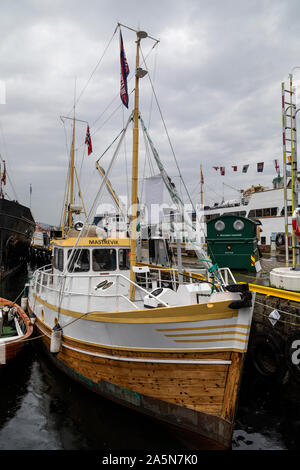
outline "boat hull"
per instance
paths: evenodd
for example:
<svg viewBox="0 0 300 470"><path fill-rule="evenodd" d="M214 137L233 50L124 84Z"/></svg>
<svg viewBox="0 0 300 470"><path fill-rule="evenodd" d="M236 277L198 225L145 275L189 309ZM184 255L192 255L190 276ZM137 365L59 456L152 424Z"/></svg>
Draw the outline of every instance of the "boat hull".
<svg viewBox="0 0 300 470"><path fill-rule="evenodd" d="M59 354L50 354L51 329L37 318L36 325L39 334L41 334L44 348L58 367L70 377L95 392L109 399L143 413L166 424L187 447L194 449L227 449L231 447L235 410L243 362L244 353L232 351L196 352L149 352L124 349L102 347L65 337Z"/></svg>
<svg viewBox="0 0 300 470"><path fill-rule="evenodd" d="M10 201L0 197L0 280L1 280L18 269L27 260L27 254L35 228L35 223L31 213L30 209L14 201Z"/></svg>
<svg viewBox="0 0 300 470"><path fill-rule="evenodd" d="M16 307L19 325L24 329L24 335L14 339L10 340L8 339L4 342L0 342L0 369L5 367L18 356L21 352L25 345L27 340L32 336L33 332L33 328L28 317L20 306L11 302L4 298L0 298L0 306L8 305Z"/></svg>

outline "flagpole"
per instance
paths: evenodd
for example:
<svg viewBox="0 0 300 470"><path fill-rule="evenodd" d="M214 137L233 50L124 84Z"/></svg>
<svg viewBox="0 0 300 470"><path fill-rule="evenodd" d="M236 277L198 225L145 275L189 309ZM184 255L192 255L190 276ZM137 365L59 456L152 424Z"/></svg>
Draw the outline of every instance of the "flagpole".
<svg viewBox="0 0 300 470"><path fill-rule="evenodd" d="M203 177L202 168L202 164L200 164L200 193L201 199L200 197L201 210L203 207Z"/></svg>

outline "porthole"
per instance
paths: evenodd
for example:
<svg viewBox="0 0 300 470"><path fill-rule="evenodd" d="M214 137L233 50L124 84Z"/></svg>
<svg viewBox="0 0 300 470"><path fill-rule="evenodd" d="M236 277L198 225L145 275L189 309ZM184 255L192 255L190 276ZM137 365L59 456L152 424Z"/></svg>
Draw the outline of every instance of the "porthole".
<svg viewBox="0 0 300 470"><path fill-rule="evenodd" d="M215 225L215 229L220 232L221 231L223 231L225 227L225 223L222 221L220 220L216 222Z"/></svg>
<svg viewBox="0 0 300 470"><path fill-rule="evenodd" d="M240 231L244 229L244 222L241 220L236 220L233 224L234 229L238 231Z"/></svg>

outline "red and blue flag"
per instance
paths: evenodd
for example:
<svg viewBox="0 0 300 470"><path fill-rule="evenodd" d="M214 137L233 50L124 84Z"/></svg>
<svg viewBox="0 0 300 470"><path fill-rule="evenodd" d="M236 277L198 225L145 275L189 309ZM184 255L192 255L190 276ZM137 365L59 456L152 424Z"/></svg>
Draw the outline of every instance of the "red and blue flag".
<svg viewBox="0 0 300 470"><path fill-rule="evenodd" d="M121 73L121 77L120 96L122 101L124 105L128 108L129 100L128 96L127 81L127 77L129 73L129 68L125 54L123 43L123 40L121 30L120 31L120 57Z"/></svg>
<svg viewBox="0 0 300 470"><path fill-rule="evenodd" d="M89 156L92 152L92 145L89 126L88 124L86 134L85 144L87 144L88 148L88 154Z"/></svg>

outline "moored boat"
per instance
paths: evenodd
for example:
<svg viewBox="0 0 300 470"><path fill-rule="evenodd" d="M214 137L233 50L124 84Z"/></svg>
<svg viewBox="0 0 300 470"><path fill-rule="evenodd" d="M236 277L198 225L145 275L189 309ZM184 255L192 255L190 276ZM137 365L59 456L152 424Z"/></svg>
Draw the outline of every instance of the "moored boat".
<svg viewBox="0 0 300 470"><path fill-rule="evenodd" d="M6 183L6 167L2 174L0 170L0 281L12 274L20 267L26 264L28 257L31 241L35 228L35 223L30 208L23 205L16 201L7 199L4 193L4 187Z"/></svg>
<svg viewBox="0 0 300 470"><path fill-rule="evenodd" d="M31 336L33 332L33 327L29 318L18 304L12 302L4 298L0 298L0 368L4 367L20 353L26 342Z"/></svg>
<svg viewBox="0 0 300 470"><path fill-rule="evenodd" d="M231 446L235 412L244 357L247 349L253 310L253 295L246 284L237 284L228 267L220 269L206 257L202 274L183 274L182 269L141 265L137 258L137 174L138 142L138 83L143 74L138 63L140 40L148 36L145 32L137 31L137 57L134 120L132 208L130 237L115 238L105 230L86 222L79 224L73 221L74 206L72 182L74 178L74 126L69 178L70 198L65 205L67 211L62 228L63 237L52 240L53 263L37 270L30 282L28 300L29 313L36 315L36 327L45 348L56 365L70 376L96 393L162 421L176 430L179 438L192 448L212 448L225 449ZM174 199L179 200L175 188L157 158L159 168ZM204 257L202 249L197 247L199 254Z"/></svg>

